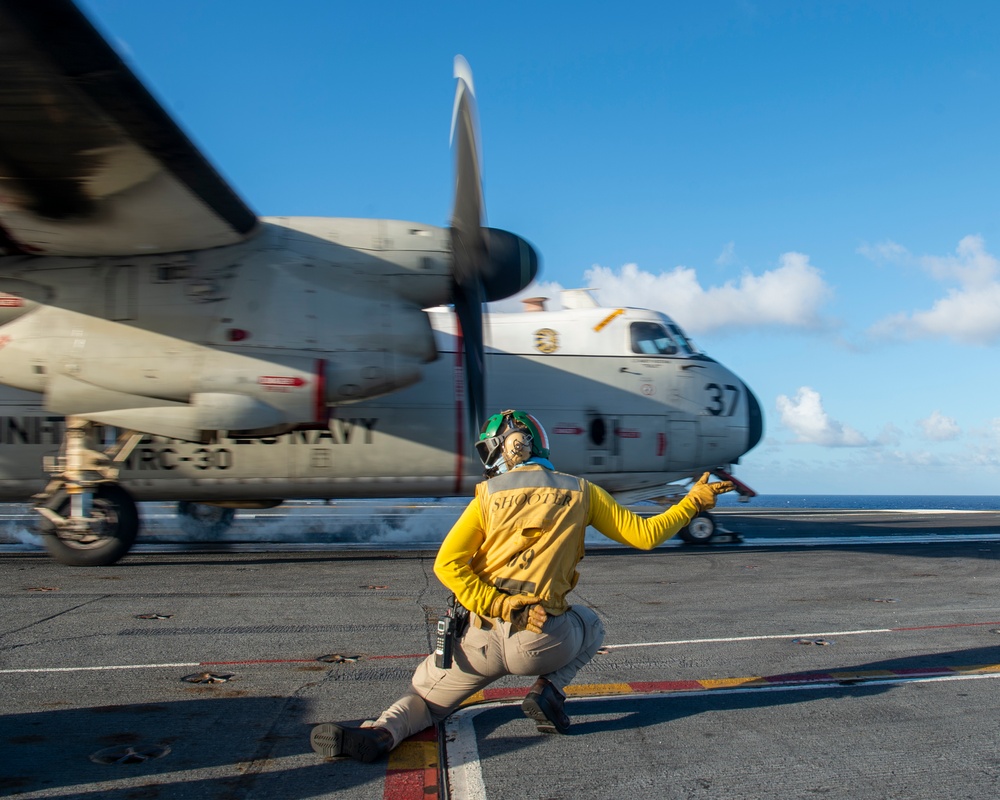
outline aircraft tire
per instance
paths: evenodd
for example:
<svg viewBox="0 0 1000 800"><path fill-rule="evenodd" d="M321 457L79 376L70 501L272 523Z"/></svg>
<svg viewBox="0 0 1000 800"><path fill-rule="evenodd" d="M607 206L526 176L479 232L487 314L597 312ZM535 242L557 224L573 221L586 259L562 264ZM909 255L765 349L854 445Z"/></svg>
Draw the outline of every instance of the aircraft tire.
<svg viewBox="0 0 1000 800"><path fill-rule="evenodd" d="M235 514L234 509L187 501L179 501L177 508L181 530L187 535L198 540L211 540L225 533L232 525Z"/></svg>
<svg viewBox="0 0 1000 800"><path fill-rule="evenodd" d="M85 543L59 537L54 525L43 518L39 524L47 550L57 562L70 566L110 566L120 560L130 549L137 537L139 528L139 515L135 501L127 490L115 483L102 483L95 490L92 503L93 515L101 520L97 527L98 539L93 542ZM70 514L70 500L65 490L61 490L50 501L59 514L65 517Z"/></svg>
<svg viewBox="0 0 1000 800"><path fill-rule="evenodd" d="M714 537L717 531L717 526L713 516L707 512L700 512L691 521L688 525L681 529L679 533L680 538L685 542L689 544L705 545L709 544Z"/></svg>

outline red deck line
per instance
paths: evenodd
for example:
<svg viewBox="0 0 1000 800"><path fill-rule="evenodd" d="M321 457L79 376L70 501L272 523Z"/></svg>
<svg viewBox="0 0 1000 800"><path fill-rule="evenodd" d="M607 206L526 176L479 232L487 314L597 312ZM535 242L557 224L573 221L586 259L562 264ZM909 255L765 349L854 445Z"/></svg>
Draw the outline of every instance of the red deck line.
<svg viewBox="0 0 1000 800"><path fill-rule="evenodd" d="M365 660L403 659L420 658L425 658L430 654L426 653L416 653L412 654L381 655L375 656L366 656Z"/></svg>
<svg viewBox="0 0 1000 800"><path fill-rule="evenodd" d="M428 800L442 796L439 780L439 767L437 755L437 730L434 726L409 738L394 751L399 762L406 765L396 768L391 754L385 777L383 800ZM417 743L417 747L411 748L417 756L411 760L408 754L400 751L409 743ZM423 746L427 741L436 745L432 749ZM431 760L430 753L434 754Z"/></svg>
<svg viewBox="0 0 1000 800"><path fill-rule="evenodd" d="M979 626L992 625L1000 625L1000 621L994 621L990 622L958 623L951 624L905 627L893 628L892 631L911 631L955 628Z"/></svg>
<svg viewBox="0 0 1000 800"><path fill-rule="evenodd" d="M504 687L502 688L487 688L482 691L484 700L489 701L504 699L517 699L524 698L531 687L517 688Z"/></svg>
<svg viewBox="0 0 1000 800"><path fill-rule="evenodd" d="M700 682L695 680L675 680L673 681L639 682L630 682L626 684L636 692L647 693L662 691L687 691L705 688Z"/></svg>
<svg viewBox="0 0 1000 800"><path fill-rule="evenodd" d="M222 661L205 661L199 662L198 666L221 666L242 665L265 664L305 663L315 663L318 659L312 658L310 659L256 659L244 660Z"/></svg>
<svg viewBox="0 0 1000 800"><path fill-rule="evenodd" d="M839 679L828 673L820 673L793 673L768 676L762 676L762 680L766 681L771 684L810 682L837 680Z"/></svg>

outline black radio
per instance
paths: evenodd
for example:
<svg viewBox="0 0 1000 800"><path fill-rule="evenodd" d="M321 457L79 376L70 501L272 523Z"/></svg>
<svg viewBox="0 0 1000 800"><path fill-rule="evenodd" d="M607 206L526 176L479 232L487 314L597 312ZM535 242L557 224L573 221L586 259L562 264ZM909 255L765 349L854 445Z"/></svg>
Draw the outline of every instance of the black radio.
<svg viewBox="0 0 1000 800"><path fill-rule="evenodd" d="M455 641L462 636L469 622L469 611L452 595L450 599L450 606L437 621L435 650L434 648L435 666L442 669L447 669L452 666Z"/></svg>
<svg viewBox="0 0 1000 800"><path fill-rule="evenodd" d="M442 669L448 669L452 665L455 631L455 621L449 609L437 622L436 643L434 652L435 658L435 666Z"/></svg>

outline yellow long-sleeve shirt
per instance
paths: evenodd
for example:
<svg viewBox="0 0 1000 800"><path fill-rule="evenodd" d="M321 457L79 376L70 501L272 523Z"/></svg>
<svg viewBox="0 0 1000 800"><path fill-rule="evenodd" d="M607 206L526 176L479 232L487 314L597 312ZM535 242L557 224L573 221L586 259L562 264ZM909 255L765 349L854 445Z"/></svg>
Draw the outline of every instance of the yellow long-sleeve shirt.
<svg viewBox="0 0 1000 800"><path fill-rule="evenodd" d="M698 513L698 505L688 497L655 517L642 518L615 502L605 490L583 479L551 471L537 465L528 465L477 486L477 493L444 540L434 563L435 574L468 610L487 617L492 603L503 592L539 595L548 613L561 614L569 607L564 597L577 583L576 567L584 553L583 538L588 524L617 543L650 550L675 534Z"/></svg>

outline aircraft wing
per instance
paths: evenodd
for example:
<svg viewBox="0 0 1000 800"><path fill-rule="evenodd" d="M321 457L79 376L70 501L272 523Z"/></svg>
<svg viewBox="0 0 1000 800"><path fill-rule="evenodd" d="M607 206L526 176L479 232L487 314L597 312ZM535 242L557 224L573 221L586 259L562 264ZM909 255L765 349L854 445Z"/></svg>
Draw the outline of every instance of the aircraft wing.
<svg viewBox="0 0 1000 800"><path fill-rule="evenodd" d="M254 213L217 172L70 0L0 0L0 252L82 256L145 254L199 249L236 243L251 235L258 224Z"/></svg>

